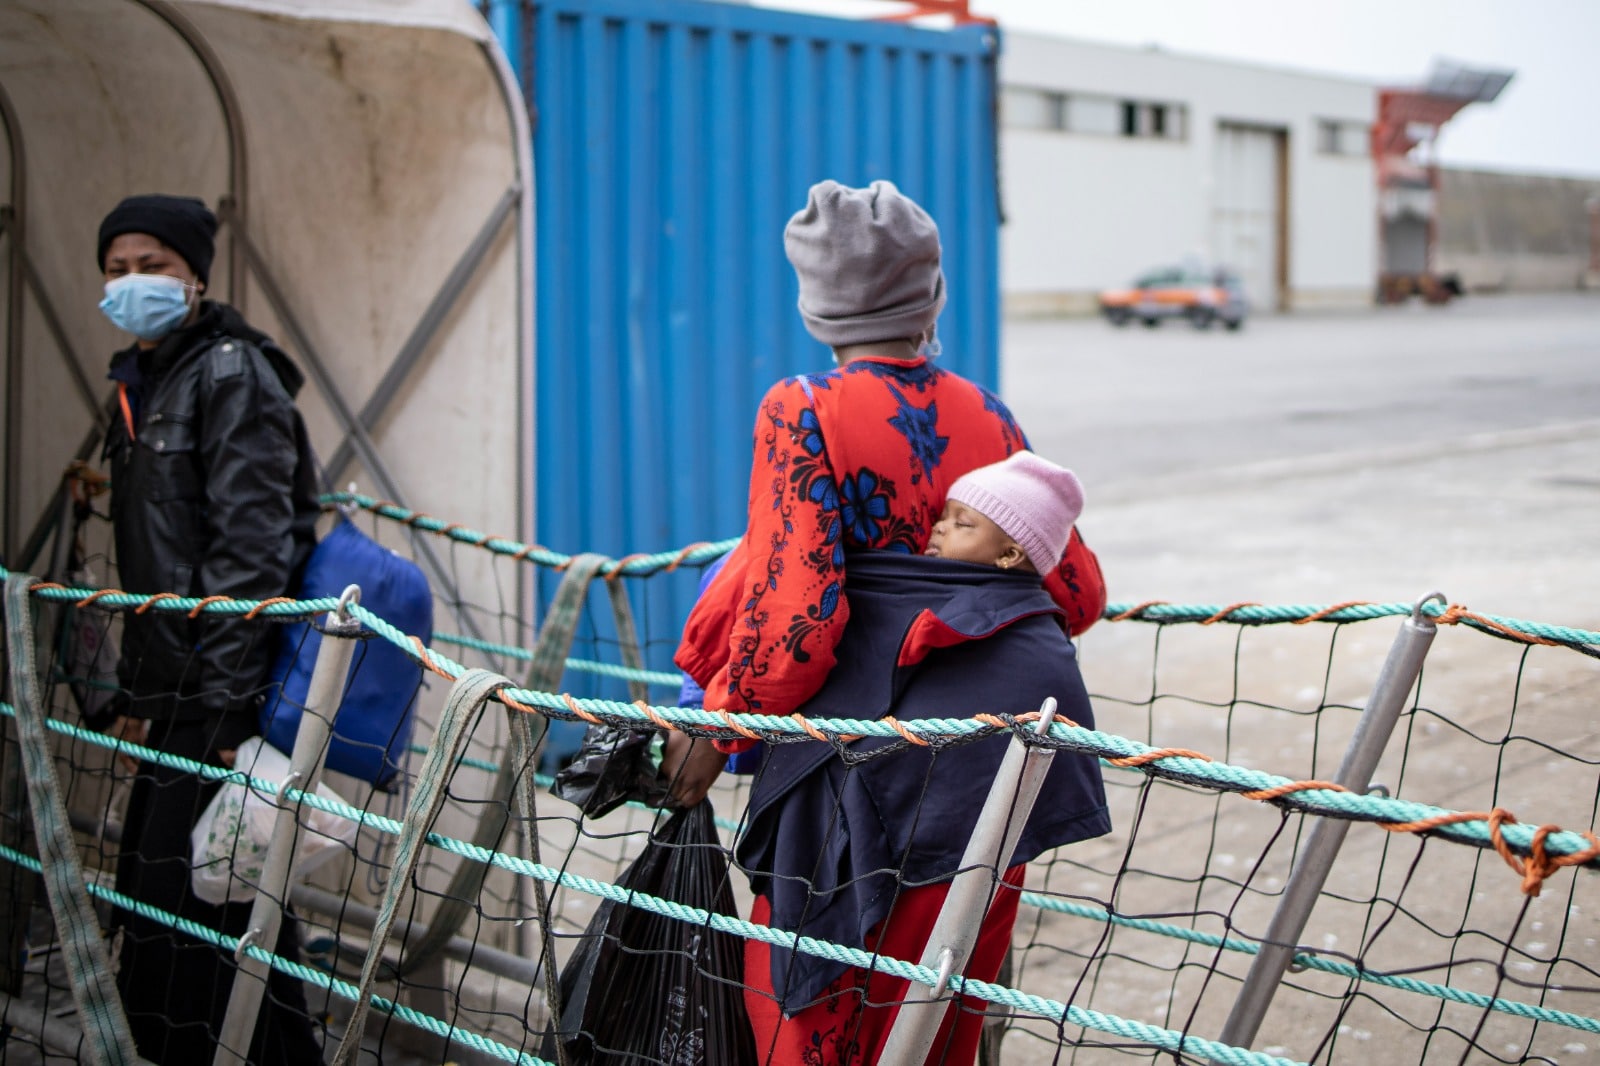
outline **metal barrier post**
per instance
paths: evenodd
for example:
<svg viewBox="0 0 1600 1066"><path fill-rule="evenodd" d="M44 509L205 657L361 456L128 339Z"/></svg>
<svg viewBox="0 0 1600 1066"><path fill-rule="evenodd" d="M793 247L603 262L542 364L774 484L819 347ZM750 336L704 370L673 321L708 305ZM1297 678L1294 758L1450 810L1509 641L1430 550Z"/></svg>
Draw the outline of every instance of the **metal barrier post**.
<svg viewBox="0 0 1600 1066"><path fill-rule="evenodd" d="M244 952L250 943L269 951L275 950L288 893L294 847L299 831L299 805L286 802L280 797L278 811L246 932L235 955L238 964L213 1066L244 1066L267 985L270 964ZM359 601L359 586L346 587L336 611L328 614L290 761L290 774L283 784L314 794L320 779L335 716L341 701L361 624L348 614L348 605Z"/></svg>
<svg viewBox="0 0 1600 1066"><path fill-rule="evenodd" d="M1294 954L1295 948L1323 887L1351 823L1343 819L1319 818L1314 823L1306 845L1292 870L1287 885L1219 1039L1224 1044L1245 1048L1253 1041ZM1429 601L1447 602L1441 593L1434 592L1417 600L1410 618L1403 621L1352 737L1336 777L1337 783L1355 793L1364 793L1392 735L1401 710L1418 677L1438 627L1422 611Z"/></svg>
<svg viewBox="0 0 1600 1066"><path fill-rule="evenodd" d="M996 776L922 955L920 965L939 971L939 981L932 987L912 981L885 1044L881 1062L889 1066L913 1066L925 1062L953 996L948 989L949 978L964 971L991 903L1001 867L1014 853L1054 755L1054 749L1030 746L1014 736ZM1047 733L1057 707L1054 698L1045 699L1035 731L1039 736Z"/></svg>

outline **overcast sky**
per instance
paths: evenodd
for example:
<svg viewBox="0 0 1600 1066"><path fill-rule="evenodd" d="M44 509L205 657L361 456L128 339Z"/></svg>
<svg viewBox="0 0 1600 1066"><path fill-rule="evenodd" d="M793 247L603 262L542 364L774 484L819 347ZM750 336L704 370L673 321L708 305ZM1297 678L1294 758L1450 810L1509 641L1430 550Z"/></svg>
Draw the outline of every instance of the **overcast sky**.
<svg viewBox="0 0 1600 1066"><path fill-rule="evenodd" d="M1600 176L1600 0L1206 0L971 0L971 8L1010 28L1134 46L1156 45L1167 50L1321 71L1398 84L1420 82L1436 55L1483 67L1515 70L1516 76L1494 104L1470 106L1445 127L1439 142L1440 159L1451 165ZM889 5L809 0L809 7L867 16Z"/></svg>

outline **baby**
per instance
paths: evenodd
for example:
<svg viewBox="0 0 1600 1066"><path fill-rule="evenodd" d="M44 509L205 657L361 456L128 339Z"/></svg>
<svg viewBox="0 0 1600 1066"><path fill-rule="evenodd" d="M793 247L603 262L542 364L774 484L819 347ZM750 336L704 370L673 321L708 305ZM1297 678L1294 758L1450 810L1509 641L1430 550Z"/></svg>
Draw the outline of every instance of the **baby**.
<svg viewBox="0 0 1600 1066"><path fill-rule="evenodd" d="M1020 451L1001 461L966 473L951 486L943 512L932 530L924 555L1045 575L1058 567L1073 527L1083 507L1083 489L1074 473L1028 451Z"/></svg>

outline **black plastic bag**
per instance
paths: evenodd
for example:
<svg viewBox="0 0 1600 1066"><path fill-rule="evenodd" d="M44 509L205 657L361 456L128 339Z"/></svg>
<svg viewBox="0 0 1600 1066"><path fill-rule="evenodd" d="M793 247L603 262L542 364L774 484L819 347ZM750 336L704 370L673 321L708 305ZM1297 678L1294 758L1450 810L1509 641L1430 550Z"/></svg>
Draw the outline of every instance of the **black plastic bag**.
<svg viewBox="0 0 1600 1066"><path fill-rule="evenodd" d="M573 760L557 774L551 788L552 795L578 805L587 817L601 817L627 801L637 801L653 806L665 805L670 791L670 783L660 771L659 732L652 729L627 729L603 725L590 725Z"/></svg>
<svg viewBox="0 0 1600 1066"><path fill-rule="evenodd" d="M758 1060L743 997L743 943L739 937L611 901L603 901L560 976L561 1015L557 1034L547 1032L541 1057L555 1062L554 1040L561 1039L568 1066L639 1066L648 1062L670 1066L745 1066ZM673 813L616 883L622 887L722 915L736 915L727 854L718 841L709 800Z"/></svg>

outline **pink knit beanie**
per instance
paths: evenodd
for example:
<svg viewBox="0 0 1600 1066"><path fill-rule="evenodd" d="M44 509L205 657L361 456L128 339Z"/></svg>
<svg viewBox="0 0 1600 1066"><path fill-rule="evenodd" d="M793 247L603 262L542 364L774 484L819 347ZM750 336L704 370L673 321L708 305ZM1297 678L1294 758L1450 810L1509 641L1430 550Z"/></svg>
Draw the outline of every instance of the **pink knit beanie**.
<svg viewBox="0 0 1600 1066"><path fill-rule="evenodd" d="M1057 567L1065 551L1071 530L1083 507L1083 488L1074 473L1028 451L1020 451L1002 461L971 471L955 481L946 498L966 504L994 522L1024 550L1035 570L1043 576Z"/></svg>

